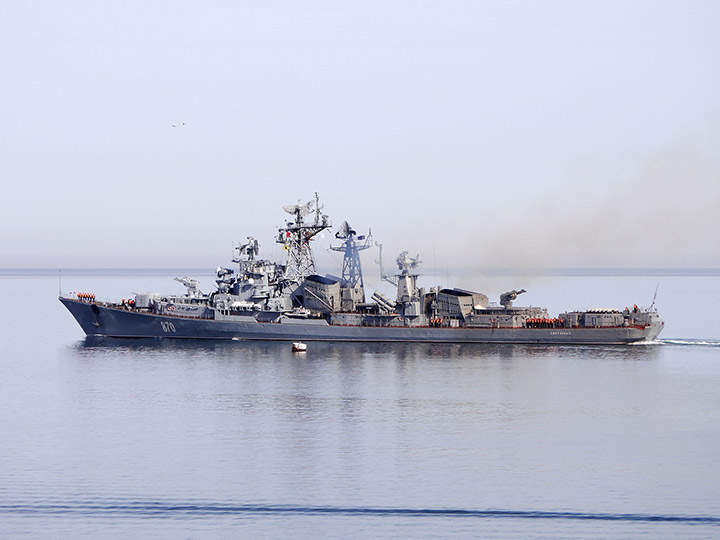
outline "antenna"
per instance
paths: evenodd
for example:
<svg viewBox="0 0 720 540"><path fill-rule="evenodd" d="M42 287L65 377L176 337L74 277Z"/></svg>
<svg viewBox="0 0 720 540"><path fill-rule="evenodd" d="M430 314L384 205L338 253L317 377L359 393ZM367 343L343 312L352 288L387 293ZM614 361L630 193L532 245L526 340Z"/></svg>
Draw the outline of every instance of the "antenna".
<svg viewBox="0 0 720 540"><path fill-rule="evenodd" d="M659 286L659 282L656 286L656 289L653 298L652 302L648 311L652 311L653 308L655 304L656 299L658 292Z"/></svg>
<svg viewBox="0 0 720 540"><path fill-rule="evenodd" d="M58 290L59 296L62 296L61 281L61 269L58 269L58 280L59 278L58 285Z"/></svg>
<svg viewBox="0 0 720 540"><path fill-rule="evenodd" d="M438 280L437 275L436 255L435 244L435 240L433 240L433 281L436 285Z"/></svg>
<svg viewBox="0 0 720 540"><path fill-rule="evenodd" d="M394 276L387 275L384 270L382 255L383 247L382 243L375 242L375 246L378 247L379 253L379 258L375 262L379 265L380 273L381 280L389 283L395 286L399 285L398 284L398 279Z"/></svg>
<svg viewBox="0 0 720 540"><path fill-rule="evenodd" d="M315 219L315 225L317 226L320 221L321 215L321 211L324 206L325 205L321 205L319 201L319 197L317 192L315 192L315 208L316 212ZM309 202L308 205L310 204Z"/></svg>

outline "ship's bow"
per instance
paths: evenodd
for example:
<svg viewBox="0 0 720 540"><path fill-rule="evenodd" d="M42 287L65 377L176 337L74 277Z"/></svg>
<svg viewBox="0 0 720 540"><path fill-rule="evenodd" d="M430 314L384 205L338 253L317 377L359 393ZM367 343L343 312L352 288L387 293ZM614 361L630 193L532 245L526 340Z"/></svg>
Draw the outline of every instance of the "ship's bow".
<svg viewBox="0 0 720 540"><path fill-rule="evenodd" d="M101 335L99 317L100 319L100 310L97 305L61 296L60 295L59 300L70 312L84 331L88 336L95 335Z"/></svg>

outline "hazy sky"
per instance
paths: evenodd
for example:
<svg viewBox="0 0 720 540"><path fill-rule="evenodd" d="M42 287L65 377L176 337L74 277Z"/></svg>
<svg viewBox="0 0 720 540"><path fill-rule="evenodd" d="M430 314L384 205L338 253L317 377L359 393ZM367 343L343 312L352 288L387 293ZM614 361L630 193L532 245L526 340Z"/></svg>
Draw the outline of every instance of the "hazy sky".
<svg viewBox="0 0 720 540"><path fill-rule="evenodd" d="M317 1L34 1L0 3L0 267L215 266L229 262L231 243L255 234L264 254L281 253L273 244L274 229L286 218L280 206L310 199L317 190L336 226L346 219L359 231L371 227L391 259L404 248L452 266L720 266L720 3L716 1ZM318 244L319 258L339 262Z"/></svg>

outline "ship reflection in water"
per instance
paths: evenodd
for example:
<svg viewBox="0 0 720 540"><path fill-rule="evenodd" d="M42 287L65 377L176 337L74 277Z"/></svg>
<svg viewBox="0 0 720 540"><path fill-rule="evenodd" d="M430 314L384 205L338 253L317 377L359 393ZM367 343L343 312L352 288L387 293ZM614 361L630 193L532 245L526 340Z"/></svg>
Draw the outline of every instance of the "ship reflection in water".
<svg viewBox="0 0 720 540"><path fill-rule="evenodd" d="M109 354L148 354L153 355L176 354L180 357L212 357L241 362L245 360L296 361L300 359L305 362L324 361L383 359L395 361L449 359L465 362L474 360L551 358L564 359L651 360L657 359L664 344L660 342L650 342L631 347L614 345L597 346L540 344L529 345L517 344L418 343L383 343L309 342L306 356L292 355L292 348L287 342L261 341L185 339L130 339L88 336L71 347L79 357Z"/></svg>

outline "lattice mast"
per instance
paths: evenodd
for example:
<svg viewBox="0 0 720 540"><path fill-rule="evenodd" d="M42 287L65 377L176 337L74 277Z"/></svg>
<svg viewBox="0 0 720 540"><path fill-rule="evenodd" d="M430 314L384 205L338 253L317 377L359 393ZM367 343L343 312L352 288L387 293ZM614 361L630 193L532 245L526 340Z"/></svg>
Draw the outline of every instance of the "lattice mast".
<svg viewBox="0 0 720 540"><path fill-rule="evenodd" d="M299 285L310 275L315 274L315 262L310 243L314 236L331 226L327 215L321 214L322 206L319 202L317 191L314 199L303 205L299 200L297 205L284 206L283 210L295 217L295 221L286 221L285 227L280 227L276 242L282 244L287 252L285 268L283 279L288 283L295 283ZM315 218L313 223L305 223L304 218L314 210L315 208Z"/></svg>
<svg viewBox="0 0 720 540"><path fill-rule="evenodd" d="M345 241L339 246L329 246L332 250L344 253L341 287L346 288L364 287L363 277L359 252L370 248L372 244L371 230L367 236L363 235L358 236L355 230L354 231L345 220L335 237ZM356 240L365 242L359 245Z"/></svg>

